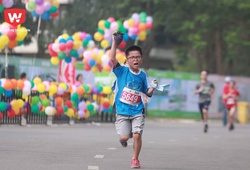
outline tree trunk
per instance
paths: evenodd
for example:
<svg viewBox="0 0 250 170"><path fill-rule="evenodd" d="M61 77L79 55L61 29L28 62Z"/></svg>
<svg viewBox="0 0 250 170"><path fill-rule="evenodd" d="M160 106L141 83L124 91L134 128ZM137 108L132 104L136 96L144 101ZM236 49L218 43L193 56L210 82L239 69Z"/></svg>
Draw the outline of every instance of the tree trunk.
<svg viewBox="0 0 250 170"><path fill-rule="evenodd" d="M216 66L216 73L221 74L225 73L224 72L223 65L223 61L222 46L221 36L221 32L217 29L216 31L215 29L214 37L215 53L214 58L215 56Z"/></svg>

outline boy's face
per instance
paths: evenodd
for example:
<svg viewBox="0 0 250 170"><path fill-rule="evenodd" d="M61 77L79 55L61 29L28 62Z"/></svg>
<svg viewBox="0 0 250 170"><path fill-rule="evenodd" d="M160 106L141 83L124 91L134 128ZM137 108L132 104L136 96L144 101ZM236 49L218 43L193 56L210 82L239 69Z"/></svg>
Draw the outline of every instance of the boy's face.
<svg viewBox="0 0 250 170"><path fill-rule="evenodd" d="M206 71L202 71L201 74L201 80L206 80L207 78L207 72Z"/></svg>
<svg viewBox="0 0 250 170"><path fill-rule="evenodd" d="M143 60L141 55L139 51L130 51L127 57L127 60L126 61L129 66L132 70L132 71L137 70L140 68L140 64L141 65Z"/></svg>

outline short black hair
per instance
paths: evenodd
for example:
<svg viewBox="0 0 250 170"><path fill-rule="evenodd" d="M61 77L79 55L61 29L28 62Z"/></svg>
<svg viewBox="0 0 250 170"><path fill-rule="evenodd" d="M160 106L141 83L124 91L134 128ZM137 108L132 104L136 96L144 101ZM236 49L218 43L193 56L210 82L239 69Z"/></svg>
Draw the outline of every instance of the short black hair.
<svg viewBox="0 0 250 170"><path fill-rule="evenodd" d="M80 77L83 75L79 74L78 74L76 78L77 81L79 78Z"/></svg>
<svg viewBox="0 0 250 170"><path fill-rule="evenodd" d="M20 76L21 79L26 78L26 73L24 72L22 72Z"/></svg>
<svg viewBox="0 0 250 170"><path fill-rule="evenodd" d="M140 47L136 45L133 45L129 47L125 50L126 58L128 56L130 51L139 51L139 52L141 55L142 57L142 51L141 47Z"/></svg>

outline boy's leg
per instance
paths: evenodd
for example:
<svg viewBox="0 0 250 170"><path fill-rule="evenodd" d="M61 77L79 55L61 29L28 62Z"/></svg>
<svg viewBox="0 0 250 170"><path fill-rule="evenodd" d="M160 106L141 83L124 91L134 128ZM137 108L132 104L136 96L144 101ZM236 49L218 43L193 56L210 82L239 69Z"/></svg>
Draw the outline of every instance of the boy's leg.
<svg viewBox="0 0 250 170"><path fill-rule="evenodd" d="M138 159L140 152L142 144L142 135L144 124L144 115L140 114L141 115L137 115L132 118L132 128L134 143L134 150L133 159L139 160Z"/></svg>
<svg viewBox="0 0 250 170"><path fill-rule="evenodd" d="M226 104L225 103L221 104L223 105L223 125L226 126L227 124L227 118L228 120L227 111Z"/></svg>
<svg viewBox="0 0 250 170"><path fill-rule="evenodd" d="M129 136L131 132L131 121L130 121L128 116L118 115L117 113L116 117L116 121L115 124L117 133L119 136L121 144L125 147L126 143L129 138Z"/></svg>

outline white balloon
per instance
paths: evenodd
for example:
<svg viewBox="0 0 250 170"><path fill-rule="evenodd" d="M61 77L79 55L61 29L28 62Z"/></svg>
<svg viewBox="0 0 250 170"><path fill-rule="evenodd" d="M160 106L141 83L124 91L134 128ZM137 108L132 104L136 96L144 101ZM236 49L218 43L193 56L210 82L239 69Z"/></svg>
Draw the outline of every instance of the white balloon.
<svg viewBox="0 0 250 170"><path fill-rule="evenodd" d="M95 42L92 40L90 40L88 44L89 49L90 48L93 48L95 46Z"/></svg>
<svg viewBox="0 0 250 170"><path fill-rule="evenodd" d="M47 106L45 109L45 114L49 116L53 116L54 114L54 107L50 106Z"/></svg>
<svg viewBox="0 0 250 170"><path fill-rule="evenodd" d="M131 18L136 22L138 22L140 18L138 13L133 13L132 17Z"/></svg>
<svg viewBox="0 0 250 170"><path fill-rule="evenodd" d="M153 23L153 19L152 16L147 16L146 18L146 22L149 23Z"/></svg>
<svg viewBox="0 0 250 170"><path fill-rule="evenodd" d="M31 92L30 88L24 88L22 91L22 93L28 96L28 94L29 96Z"/></svg>

